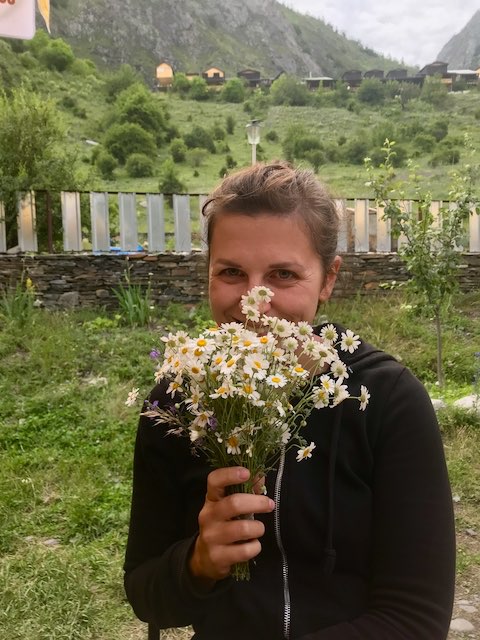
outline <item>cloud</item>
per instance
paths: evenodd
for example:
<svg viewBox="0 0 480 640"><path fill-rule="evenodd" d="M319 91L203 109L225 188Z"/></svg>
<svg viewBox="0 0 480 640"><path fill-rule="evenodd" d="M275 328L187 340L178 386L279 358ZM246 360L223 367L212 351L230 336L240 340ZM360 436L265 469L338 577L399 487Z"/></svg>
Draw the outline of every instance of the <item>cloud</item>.
<svg viewBox="0 0 480 640"><path fill-rule="evenodd" d="M479 0L463 0L461 4L456 0L404 0L400 3L396 0L324 0L321 4L316 0L287 0L283 3L302 13L306 13L323 19L350 38L356 39L374 50L412 65L422 66L435 60L440 50L450 38L461 30L479 8Z"/></svg>

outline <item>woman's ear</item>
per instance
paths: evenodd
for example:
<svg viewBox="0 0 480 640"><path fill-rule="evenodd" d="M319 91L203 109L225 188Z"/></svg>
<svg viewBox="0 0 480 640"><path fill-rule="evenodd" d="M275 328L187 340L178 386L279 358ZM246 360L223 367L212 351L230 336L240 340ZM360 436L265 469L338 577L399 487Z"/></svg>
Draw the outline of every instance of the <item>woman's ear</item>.
<svg viewBox="0 0 480 640"><path fill-rule="evenodd" d="M319 294L319 303L326 302L330 297L332 293L342 261L341 257L337 255L334 259L327 272L325 276L322 288Z"/></svg>

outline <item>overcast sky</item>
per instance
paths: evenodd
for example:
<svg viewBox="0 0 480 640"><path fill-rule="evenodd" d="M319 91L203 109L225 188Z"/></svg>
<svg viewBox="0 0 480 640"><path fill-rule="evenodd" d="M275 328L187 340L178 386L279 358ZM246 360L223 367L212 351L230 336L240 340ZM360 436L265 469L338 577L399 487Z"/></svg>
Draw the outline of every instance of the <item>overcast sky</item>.
<svg viewBox="0 0 480 640"><path fill-rule="evenodd" d="M439 52L452 36L460 31L480 7L480 0L280 0L284 4L301 13L306 13L322 19L350 38L355 39L383 54L412 65L423 66L428 63L435 61Z"/></svg>

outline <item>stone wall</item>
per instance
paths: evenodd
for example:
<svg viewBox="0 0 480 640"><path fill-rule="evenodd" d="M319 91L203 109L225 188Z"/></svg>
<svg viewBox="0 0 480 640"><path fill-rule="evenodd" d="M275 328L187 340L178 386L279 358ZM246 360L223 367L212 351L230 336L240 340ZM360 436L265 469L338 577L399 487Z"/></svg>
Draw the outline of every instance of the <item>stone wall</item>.
<svg viewBox="0 0 480 640"><path fill-rule="evenodd" d="M39 300L48 308L88 307L92 308L103 306L109 309L117 308L117 302L112 289L124 281L127 269L132 283L147 287L150 282L154 304L161 305L171 301L193 303L206 299L207 287L207 275L204 254L198 251L186 254L169 253L159 254L100 255L84 254L34 255L0 255L0 291L15 284L22 276L31 278ZM343 264L334 293L336 297L385 293L389 290L379 286L394 281L398 282L406 280L407 274L402 262L396 253L349 253L343 255ZM459 277L461 289L467 291L480 290L480 254L464 253Z"/></svg>

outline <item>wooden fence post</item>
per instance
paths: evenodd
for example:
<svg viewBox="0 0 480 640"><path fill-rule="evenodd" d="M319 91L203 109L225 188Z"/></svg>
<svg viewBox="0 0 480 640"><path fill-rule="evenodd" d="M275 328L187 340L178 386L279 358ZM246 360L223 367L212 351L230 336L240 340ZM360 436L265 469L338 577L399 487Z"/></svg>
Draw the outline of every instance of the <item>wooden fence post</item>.
<svg viewBox="0 0 480 640"><path fill-rule="evenodd" d="M28 192L23 194L18 204L18 240L21 252L38 252L38 246L36 230L36 220L35 197L34 192Z"/></svg>
<svg viewBox="0 0 480 640"><path fill-rule="evenodd" d="M82 244L81 218L80 201L80 194L77 192L61 192L62 225L63 227L63 245L64 251L69 252L81 251L83 247Z"/></svg>

